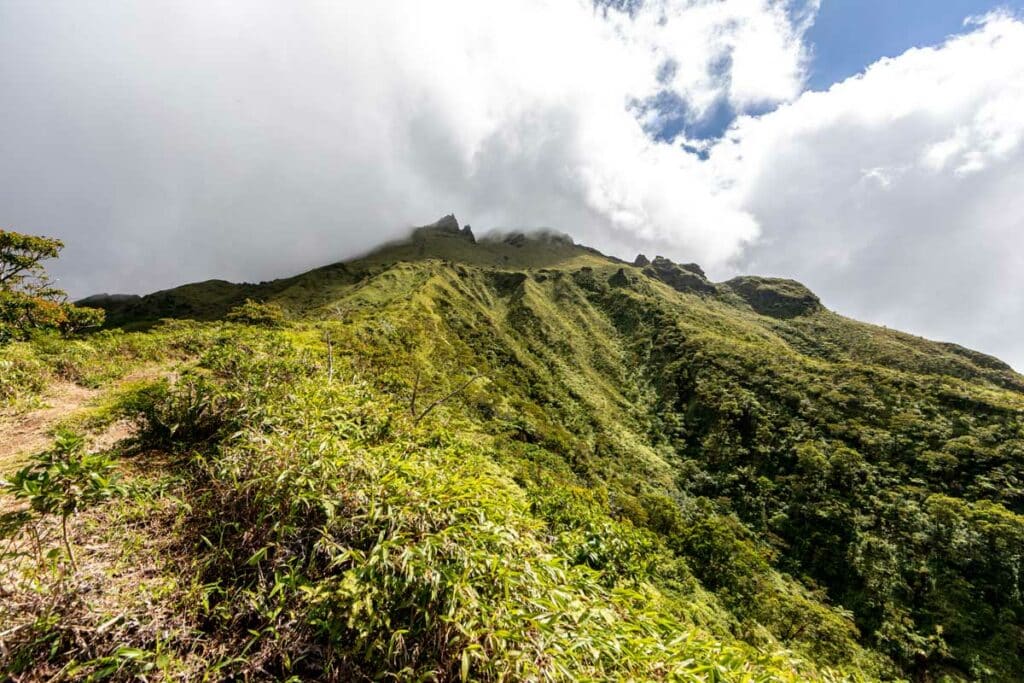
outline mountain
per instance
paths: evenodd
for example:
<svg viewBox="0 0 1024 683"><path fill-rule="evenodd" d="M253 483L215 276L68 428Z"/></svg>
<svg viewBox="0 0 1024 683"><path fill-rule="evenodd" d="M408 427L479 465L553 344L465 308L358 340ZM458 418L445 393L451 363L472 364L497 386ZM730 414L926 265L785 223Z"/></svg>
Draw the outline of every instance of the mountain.
<svg viewBox="0 0 1024 683"><path fill-rule="evenodd" d="M137 463L155 462L171 502L155 494L118 505L172 509L161 533L174 541L151 551L174 569L162 590L145 596L181 628L159 638L148 624L84 639L95 661L120 647L163 655L183 672L218 665L223 677L430 680L1021 680L1024 659L1024 377L988 355L844 318L796 281L748 276L712 283L698 265L642 256L627 264L552 231L478 238L449 215L361 258L259 285L209 281L137 297L91 297L113 328L67 346L40 339L5 352L29 380L10 381L6 395L31 396L57 376L110 389L103 409L75 421L93 431L129 419L139 431L117 452ZM65 664L68 651L39 644L20 643L22 662ZM161 367L165 378L125 386L117 380L140 368ZM156 488L149 464L135 474Z"/></svg>
<svg viewBox="0 0 1024 683"><path fill-rule="evenodd" d="M166 318L217 320L248 299L278 303L297 316L323 316L325 307L347 298L359 303L358 289L390 290L380 282L389 279L383 272L403 264L407 270L415 263L482 268L493 278L526 276L539 285L552 273L570 274L578 286L581 274L591 272L611 286L628 287L632 281L647 298L674 299L665 286L681 294L699 295L699 299L683 298L692 308L709 313L726 310L736 321L735 332L751 325L782 340L790 350L831 362L862 362L920 374L979 379L1007 388L1024 392L1024 379L1008 365L996 358L949 343L934 342L912 335L848 319L828 311L807 287L792 280L747 276L712 284L697 264L676 264L658 255L651 263L642 255L631 265L574 242L568 235L552 232L515 233L477 241L468 225L462 230L451 214L430 225L415 229L411 238L384 247L360 259L330 265L294 277L256 284L236 284L214 279L144 295L95 295L75 303L106 309L109 326L131 326Z"/></svg>

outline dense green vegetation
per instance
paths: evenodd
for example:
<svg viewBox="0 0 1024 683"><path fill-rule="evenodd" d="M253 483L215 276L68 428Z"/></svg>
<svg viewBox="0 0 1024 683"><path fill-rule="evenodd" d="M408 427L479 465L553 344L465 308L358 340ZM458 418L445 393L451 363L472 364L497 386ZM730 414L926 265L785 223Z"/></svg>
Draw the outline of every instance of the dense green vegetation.
<svg viewBox="0 0 1024 683"><path fill-rule="evenodd" d="M204 283L141 298L94 299L118 328L69 341L44 335L0 349L0 397L14 414L30 409L59 380L102 388L100 398L65 423L93 439L120 421L137 425L132 438L94 456L104 468L115 456L122 476L110 492L76 498L70 525L76 568L64 556L59 517L16 507L1 524L8 546L0 573L0 651L10 671L70 678L190 676L348 680L1021 680L1024 658L1024 380L994 358L841 318L793 281L752 278L710 284L699 267L657 259L631 266L550 235L478 241L449 221L353 262L258 286ZM56 463L89 464L72 436L7 472L10 494L30 499ZM56 486L45 500L49 511L67 510ZM87 549L115 544L121 561ZM153 567L143 578L125 569L139 564Z"/></svg>

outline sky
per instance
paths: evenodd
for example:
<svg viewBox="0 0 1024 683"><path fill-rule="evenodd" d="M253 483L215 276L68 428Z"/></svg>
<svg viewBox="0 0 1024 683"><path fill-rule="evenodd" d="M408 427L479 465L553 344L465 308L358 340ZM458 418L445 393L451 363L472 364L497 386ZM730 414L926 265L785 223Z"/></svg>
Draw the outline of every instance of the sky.
<svg viewBox="0 0 1024 683"><path fill-rule="evenodd" d="M716 280L747 273L797 278L841 314L986 351L1024 371L1024 0L1000 3L975 0L559 0L392 2L238 0L48 0L0 0L0 227L59 237L68 247L51 269L74 297L100 292L141 293L207 278L259 282L359 254L452 211L476 230L554 227L606 252L630 259L638 252L701 263Z"/></svg>

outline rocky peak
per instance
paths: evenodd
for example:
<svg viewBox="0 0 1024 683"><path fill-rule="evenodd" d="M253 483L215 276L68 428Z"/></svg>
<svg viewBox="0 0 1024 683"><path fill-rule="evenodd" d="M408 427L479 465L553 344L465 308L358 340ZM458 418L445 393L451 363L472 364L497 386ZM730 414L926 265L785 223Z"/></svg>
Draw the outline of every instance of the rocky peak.
<svg viewBox="0 0 1024 683"><path fill-rule="evenodd" d="M570 235L565 233L543 228L542 229L534 230L527 233L521 232L514 232L507 235L502 239L502 243L517 247L522 247L531 242L535 243L568 246L573 246L574 242Z"/></svg>
<svg viewBox="0 0 1024 683"><path fill-rule="evenodd" d="M433 224L426 227L431 227L441 232L445 232L460 233L460 228L459 223L453 214L448 214L437 221Z"/></svg>
<svg viewBox="0 0 1024 683"><path fill-rule="evenodd" d="M457 220L452 213L441 218L434 223L415 228L413 232L413 239L423 239L429 236L434 236L439 235L457 237L463 238L475 243L475 238L469 225L461 229Z"/></svg>
<svg viewBox="0 0 1024 683"><path fill-rule="evenodd" d="M703 278L707 279L706 273L703 270L698 264L694 263L689 263L685 264L679 264L679 267L685 270L687 270L696 274Z"/></svg>

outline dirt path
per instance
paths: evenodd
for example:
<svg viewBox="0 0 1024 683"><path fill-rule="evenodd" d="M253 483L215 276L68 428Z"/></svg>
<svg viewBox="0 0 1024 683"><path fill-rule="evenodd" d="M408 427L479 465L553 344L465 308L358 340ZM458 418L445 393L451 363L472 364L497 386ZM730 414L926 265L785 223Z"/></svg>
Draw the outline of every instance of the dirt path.
<svg viewBox="0 0 1024 683"><path fill-rule="evenodd" d="M0 417L0 472L7 470L23 456L42 450L51 443L50 430L63 419L80 409L89 401L100 394L99 390L85 388L69 382L54 382L42 397L45 406L19 415Z"/></svg>
<svg viewBox="0 0 1024 683"><path fill-rule="evenodd" d="M163 377L174 380L176 373L165 365L146 365L136 369L101 389L90 389L65 381L53 382L41 397L43 407L15 415L0 415L0 475L7 473L20 461L27 456L45 449L52 441L51 431L59 423L88 406L90 402L133 381ZM118 420L91 436L90 450L104 450L112 447L118 442L132 435L135 427L128 421Z"/></svg>

